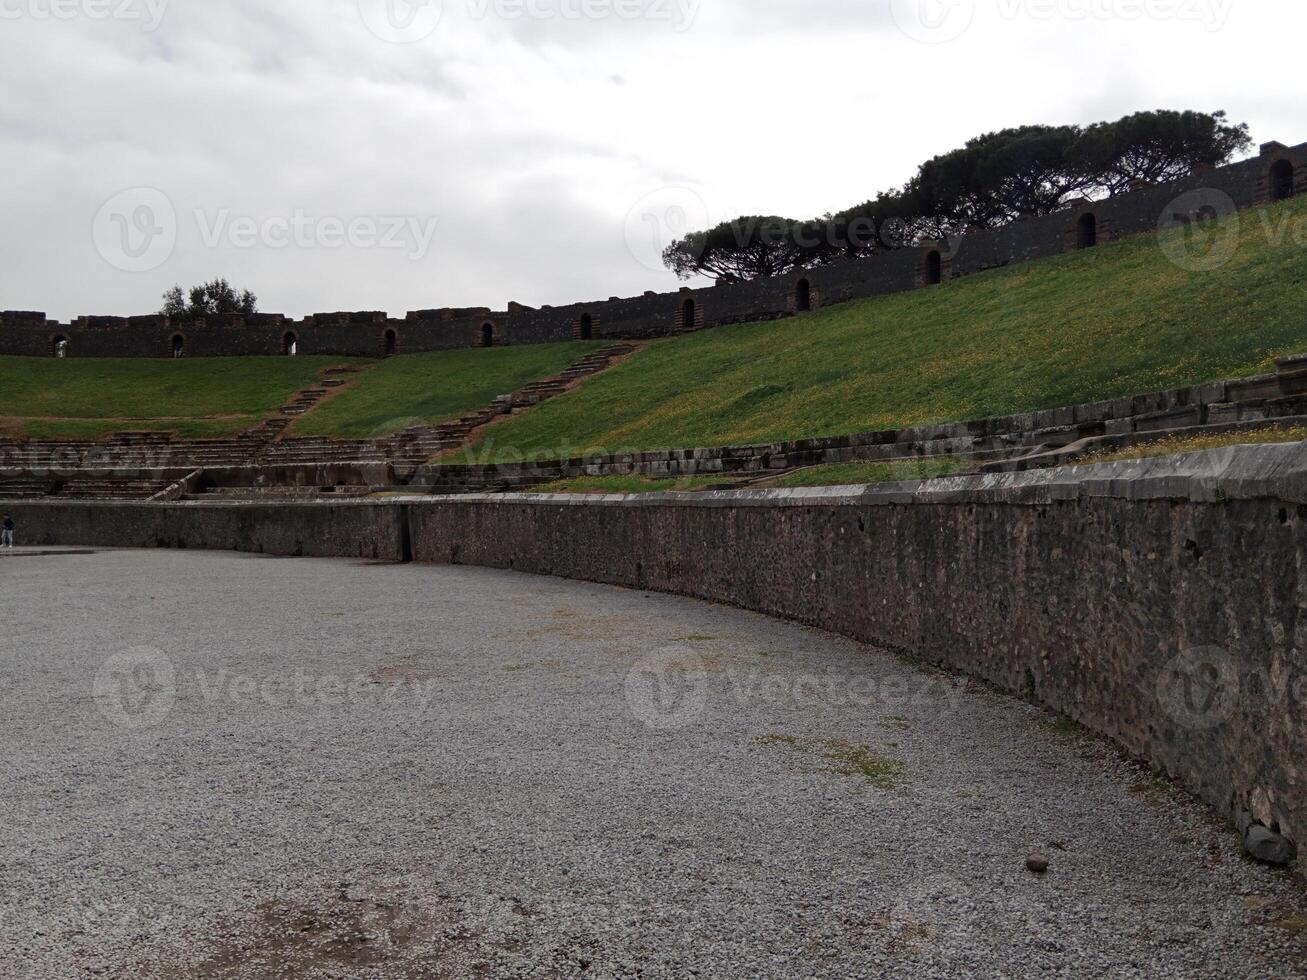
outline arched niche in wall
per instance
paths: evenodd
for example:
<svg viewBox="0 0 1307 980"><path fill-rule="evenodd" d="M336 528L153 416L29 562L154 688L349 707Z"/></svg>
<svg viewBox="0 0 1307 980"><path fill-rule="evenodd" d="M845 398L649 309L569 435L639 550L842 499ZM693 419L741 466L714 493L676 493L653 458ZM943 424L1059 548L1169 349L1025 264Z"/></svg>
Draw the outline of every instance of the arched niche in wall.
<svg viewBox="0 0 1307 980"><path fill-rule="evenodd" d="M681 313L680 318L682 330L693 330L697 326L698 318L698 307L696 301L692 298L686 298L681 306Z"/></svg>
<svg viewBox="0 0 1307 980"><path fill-rule="evenodd" d="M298 338L296 332L290 331L283 336L282 343L282 353L287 356L296 356L298 353Z"/></svg>
<svg viewBox="0 0 1307 980"><path fill-rule="evenodd" d="M172 336L170 340L169 350L170 356L174 359L180 359L186 356L186 341L185 336L179 333Z"/></svg>
<svg viewBox="0 0 1307 980"><path fill-rule="evenodd" d="M1268 183L1270 201L1279 201L1288 199L1295 195L1295 169L1291 160L1283 159L1276 162L1270 169L1268 176Z"/></svg>
<svg viewBox="0 0 1307 980"><path fill-rule="evenodd" d="M800 279L796 284L794 295L794 306L796 313L802 313L811 311L812 307L812 292L810 280L805 277Z"/></svg>
<svg viewBox="0 0 1307 980"><path fill-rule="evenodd" d="M55 335L51 341L51 353L54 358L64 358L68 357L70 348L68 339L62 335Z"/></svg>
<svg viewBox="0 0 1307 980"><path fill-rule="evenodd" d="M581 316L579 324L579 339L584 340L592 340L594 335L594 319L591 314L587 313Z"/></svg>
<svg viewBox="0 0 1307 980"><path fill-rule="evenodd" d="M383 352L385 357L389 357L393 356L397 353L399 340L397 332L393 329L387 329L384 334L383 341Z"/></svg>
<svg viewBox="0 0 1307 980"><path fill-rule="evenodd" d="M943 262L942 253L938 250L932 250L926 254L925 265L925 281L928 286L941 284L943 277Z"/></svg>
<svg viewBox="0 0 1307 980"><path fill-rule="evenodd" d="M1077 248L1084 249L1096 247L1098 243L1098 220L1095 214L1087 211L1078 218L1076 231L1077 239Z"/></svg>

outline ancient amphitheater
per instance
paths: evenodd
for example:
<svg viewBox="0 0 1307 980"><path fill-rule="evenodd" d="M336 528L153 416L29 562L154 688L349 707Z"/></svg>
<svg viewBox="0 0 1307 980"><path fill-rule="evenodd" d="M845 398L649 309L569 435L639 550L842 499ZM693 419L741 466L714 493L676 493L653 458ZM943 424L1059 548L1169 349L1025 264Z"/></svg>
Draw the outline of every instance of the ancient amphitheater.
<svg viewBox="0 0 1307 980"><path fill-rule="evenodd" d="M556 308L250 318L178 325L158 317L50 322L42 314L4 313L0 354L77 359L313 354L380 359L462 348L590 340L573 363L459 417L363 438L297 435L295 425L355 383L358 365L334 366L252 427L217 439L132 430L83 439L11 437L0 448L0 508L16 522L19 547L3 550L6 765L0 768L0 936L9 973L34 976L1271 977L1307 976L1307 904L1300 855L1307 832L1307 443L1280 436L1307 427L1307 355L1284 353L1271 370L1013 414L751 444L507 459L474 458L493 428L574 398L614 370L636 370L650 344L733 324L804 319L845 302L922 290L1151 233L1170 201L1194 221L1273 204L1307 189L1307 148L1269 144L1247 162L965 239L959 249L917 248L774 280ZM947 458L955 469L936 479L831 487L778 487L776 479L829 464L927 463ZM551 482L633 476L714 478L712 493L533 494ZM1162 438L1220 448L1129 456Z"/></svg>

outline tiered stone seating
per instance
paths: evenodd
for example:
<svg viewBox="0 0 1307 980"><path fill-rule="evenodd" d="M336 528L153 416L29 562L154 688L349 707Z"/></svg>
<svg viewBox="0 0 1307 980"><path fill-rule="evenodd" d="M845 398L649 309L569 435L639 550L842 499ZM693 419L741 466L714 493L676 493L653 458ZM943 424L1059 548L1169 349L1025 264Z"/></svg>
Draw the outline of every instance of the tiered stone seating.
<svg viewBox="0 0 1307 980"><path fill-rule="evenodd" d="M75 469L80 466L87 453L94 447L94 443L85 441L20 443L15 441L8 441L0 445L0 466L12 468L22 468L34 471L57 471Z"/></svg>
<svg viewBox="0 0 1307 980"><path fill-rule="evenodd" d="M178 444L174 465L192 465L200 468L238 466L248 464L261 448L263 444L248 437L200 441Z"/></svg>
<svg viewBox="0 0 1307 980"><path fill-rule="evenodd" d="M339 461L354 461L383 462L387 457L382 443L365 440L340 440L323 437L288 439L270 443L262 447L255 460L256 464L268 466Z"/></svg>
<svg viewBox="0 0 1307 980"><path fill-rule="evenodd" d="M187 499L220 500L323 500L356 498L368 496L374 489L366 486L320 487L272 486L270 487L225 487L211 488L199 494L189 495Z"/></svg>
<svg viewBox="0 0 1307 980"><path fill-rule="evenodd" d="M616 344L594 352L556 377L529 384L513 394L501 397L482 409L453 421L434 426L416 426L380 440L337 440L322 438L281 438L269 443L256 459L257 464L267 466L335 461L393 462L400 476L406 477L428 460L462 446L471 432L502 415L531 406L560 393L582 378L604 369L614 360L635 350L632 344ZM325 395L329 380L318 390L317 401Z"/></svg>
<svg viewBox="0 0 1307 980"><path fill-rule="evenodd" d="M579 380L602 370L636 348L623 342L595 351L557 376L531 384L459 419L435 426L415 426L389 437L372 440L285 437L287 426L341 386L356 368L333 368L320 383L299 392L272 418L238 437L178 441L161 432L127 432L99 442L0 443L0 465L31 472L32 480L12 482L14 493L37 495L43 484L34 478L44 470L73 476L58 491L62 496L138 498L160 492L172 483L156 477L158 470L231 468L249 466L275 467L338 462L393 464L396 480L407 481L429 460L461 447L475 430L501 416L533 406L564 391ZM497 476L470 484L477 489L506 489L518 486L523 478ZM217 490L214 497L263 497L276 492L276 488ZM288 488L288 496L313 496L321 491ZM93 474L76 475L79 470L96 470ZM10 484L0 481L0 494Z"/></svg>
<svg viewBox="0 0 1307 980"><path fill-rule="evenodd" d="M81 499L148 499L166 489L173 482L167 479L146 477L132 478L123 478L115 476L73 477L62 484L58 496L66 498Z"/></svg>
<svg viewBox="0 0 1307 980"><path fill-rule="evenodd" d="M33 475L24 471L0 471L0 499L23 499L45 497L52 489L52 481L48 477Z"/></svg>

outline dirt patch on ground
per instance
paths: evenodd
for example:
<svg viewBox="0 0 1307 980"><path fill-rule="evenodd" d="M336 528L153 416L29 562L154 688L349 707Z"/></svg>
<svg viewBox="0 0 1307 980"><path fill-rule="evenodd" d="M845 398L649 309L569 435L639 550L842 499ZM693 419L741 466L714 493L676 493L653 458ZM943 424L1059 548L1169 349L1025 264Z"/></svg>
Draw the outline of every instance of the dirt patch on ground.
<svg viewBox="0 0 1307 980"><path fill-rule="evenodd" d="M259 980L276 977L345 976L458 978L477 975L471 951L472 934L463 927L463 918L454 901L445 894L414 896L393 888L341 884L312 905L273 902L259 906L249 914L224 922L210 953L194 966L163 968L151 974L161 979L202 978L206 980Z"/></svg>

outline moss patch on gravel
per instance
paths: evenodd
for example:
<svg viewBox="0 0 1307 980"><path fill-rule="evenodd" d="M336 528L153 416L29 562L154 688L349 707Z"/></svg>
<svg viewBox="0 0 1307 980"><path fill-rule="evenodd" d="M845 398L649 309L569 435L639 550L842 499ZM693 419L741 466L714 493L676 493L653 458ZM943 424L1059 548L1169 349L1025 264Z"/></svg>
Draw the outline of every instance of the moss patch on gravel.
<svg viewBox="0 0 1307 980"><path fill-rule="evenodd" d="M1045 719L1042 724L1059 737L1068 740L1074 740L1091 737L1090 731L1072 719L1064 717L1060 717L1052 719Z"/></svg>
<svg viewBox="0 0 1307 980"><path fill-rule="evenodd" d="M1290 933L1296 936L1302 936L1307 935L1307 916L1294 916L1274 922L1275 927Z"/></svg>
<svg viewBox="0 0 1307 980"><path fill-rule="evenodd" d="M1129 790L1131 794L1141 798L1149 805L1156 808L1163 806L1170 795L1172 787L1168 781L1158 776L1149 776L1134 783Z"/></svg>
<svg viewBox="0 0 1307 980"><path fill-rule="evenodd" d="M783 746L806 754L818 755L828 763L832 771L845 776L859 776L872 786L884 790L892 790L900 785L906 773L906 767L903 762L876 754L870 747L838 739L805 738L782 735L774 735L758 738L755 743L763 747Z"/></svg>

